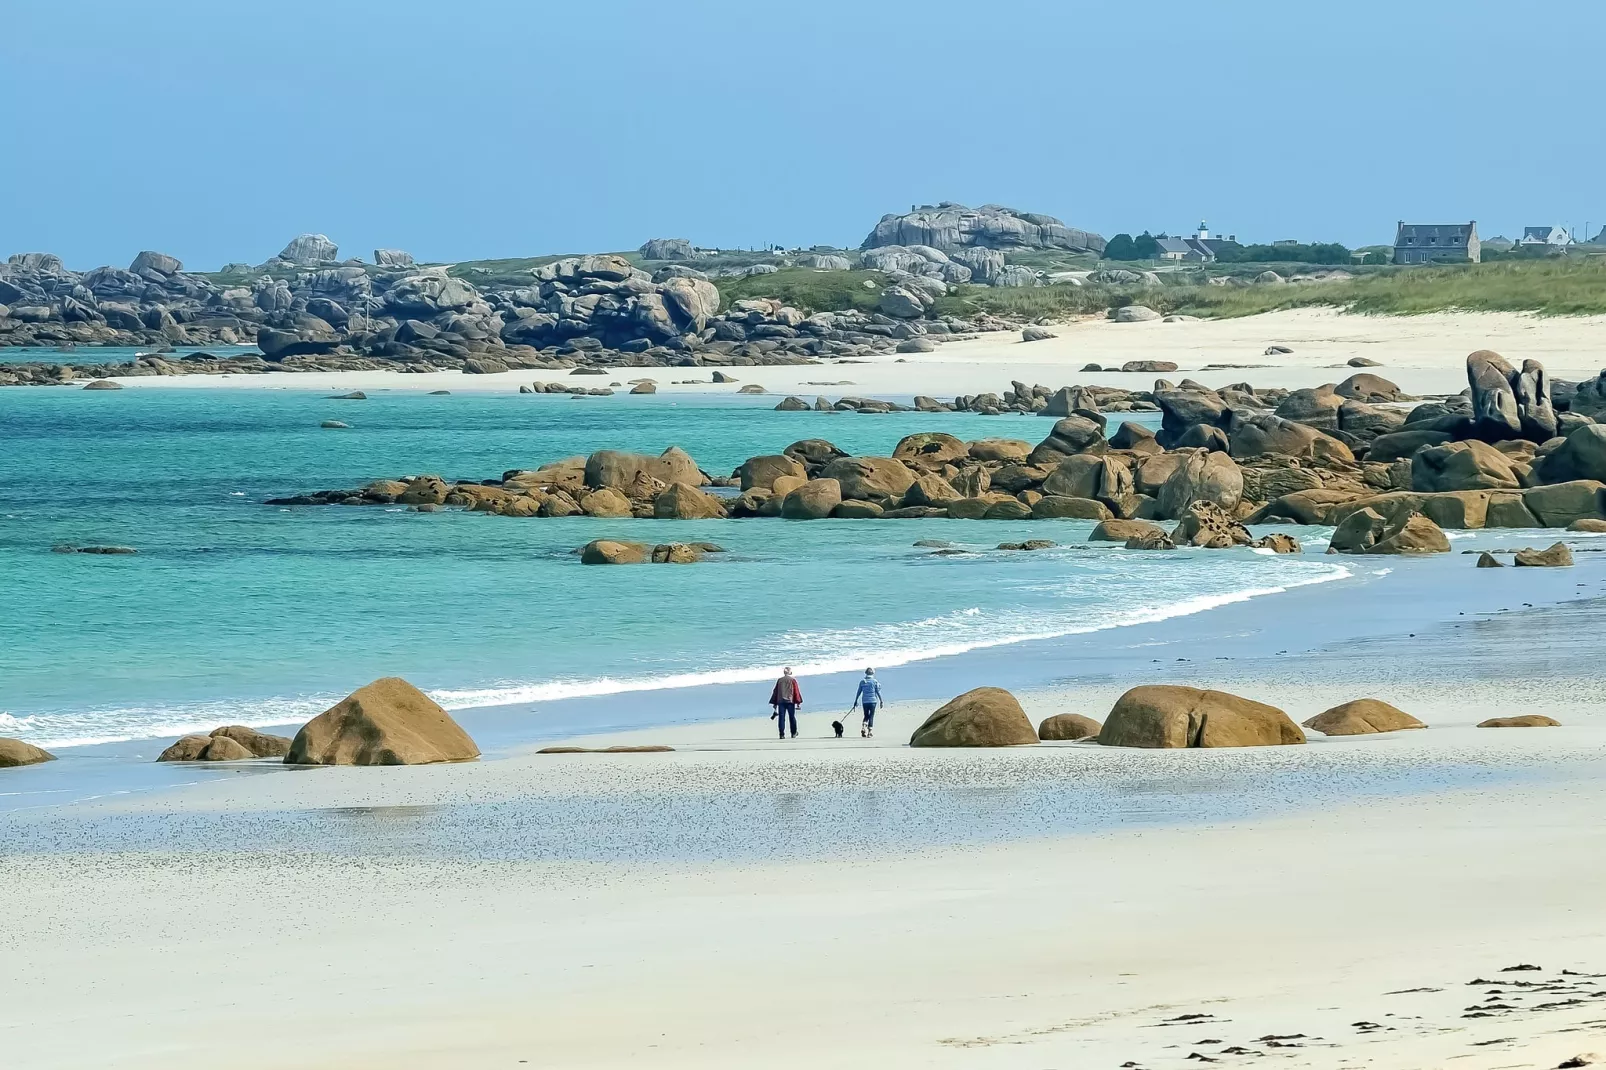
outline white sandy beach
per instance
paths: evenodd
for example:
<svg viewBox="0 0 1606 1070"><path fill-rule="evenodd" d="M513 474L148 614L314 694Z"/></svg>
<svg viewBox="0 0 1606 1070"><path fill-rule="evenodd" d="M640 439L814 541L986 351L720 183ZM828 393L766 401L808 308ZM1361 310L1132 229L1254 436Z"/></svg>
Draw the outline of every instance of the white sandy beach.
<svg viewBox="0 0 1606 1070"><path fill-rule="evenodd" d="M8 858L0 884L8 918L0 974L0 1049L27 1068L126 1067L541 1067L1184 1067L1208 1059L1305 1067L1545 1067L1606 1045L1606 987L1590 975L1606 971L1606 917L1597 900L1606 865L1599 763L1606 750L1606 710L1594 692L1568 692L1565 729L1496 732L1469 727L1478 717L1527 707L1524 696L1469 682L1464 688L1405 687L1389 695L1430 722L1427 731L1235 752L1131 752L1076 745L982 752L913 752L900 745L927 706L894 704L873 741L827 739L821 714L805 721L805 739L779 744L762 718L594 740L673 743L672 755L536 755L458 766L274 773L89 807L82 817L165 821L182 834L161 851L75 854L72 849ZM801 821L847 838L913 788L928 821L963 823L991 810L1044 804L1022 789L1108 790L1124 809L1111 824L1080 833L932 846L915 826L882 830L910 844L824 857L731 857L497 858L473 850L343 852L328 840L258 842L273 819L397 843L463 805L496 836L540 835L548 813L560 837L602 836L569 806L578 799L660 843L752 834L785 837ZM1502 773L1454 790L1369 793L1271 815L1149 823L1147 793L1179 791L1200 801L1277 782L1307 785L1313 800L1338 783L1447 764ZM1303 716L1331 696L1296 680L1243 688ZM1033 692L1029 713L1103 709L1110 690ZM719 828L726 796L762 813Z"/></svg>
<svg viewBox="0 0 1606 1070"><path fill-rule="evenodd" d="M1383 365L1375 370L1411 393L1457 392L1466 386L1464 360L1469 351L1491 347L1513 360L1539 359L1554 376L1579 379L1597 375L1606 343L1606 317L1544 317L1523 313L1442 313L1413 316L1352 315L1324 309L1300 309L1232 319L1121 324L1094 317L1055 326L1055 339L1023 344L1016 333L993 333L943 344L934 353L872 357L863 362L731 369L741 383L757 383L773 394L906 397L918 393L942 398L1007 389L1012 380L1055 386L1077 383L1148 389L1155 373L1082 373L1085 364L1119 365L1131 360L1166 360L1180 367L1168 377L1191 376L1213 387L1246 380L1257 386L1295 388L1339 381L1356 371L1345 362L1364 356ZM128 387L221 387L300 389L513 392L522 383L565 379L562 372L518 371L488 376L448 372L403 376L381 371L244 376L201 375L121 379ZM702 369L623 369L613 378L586 377L584 386L651 376L662 394L734 393L740 384L712 385ZM1271 344L1292 348L1292 354L1266 355Z"/></svg>

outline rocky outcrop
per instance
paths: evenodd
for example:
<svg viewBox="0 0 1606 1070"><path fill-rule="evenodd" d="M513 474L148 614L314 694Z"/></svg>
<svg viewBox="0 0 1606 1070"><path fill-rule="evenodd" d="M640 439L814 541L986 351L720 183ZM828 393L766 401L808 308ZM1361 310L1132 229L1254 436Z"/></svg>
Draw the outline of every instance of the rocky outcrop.
<svg viewBox="0 0 1606 1070"><path fill-rule="evenodd" d="M950 254L975 247L998 250L1049 248L1102 253L1106 243L1099 235L1066 226L1056 218L1035 213L1027 213L997 205L985 205L974 209L952 202L943 202L934 206L920 206L903 215L884 215L860 247L867 250L891 246L927 246Z"/></svg>
<svg viewBox="0 0 1606 1070"><path fill-rule="evenodd" d="M55 756L42 749L17 739L0 737L0 768L12 768L31 765L55 760Z"/></svg>
<svg viewBox="0 0 1606 1070"><path fill-rule="evenodd" d="M447 712L422 692L400 677L389 677L369 683L304 725L295 737L284 762L290 765L409 765L470 760L479 757L478 747Z"/></svg>
<svg viewBox="0 0 1606 1070"><path fill-rule="evenodd" d="M651 548L646 543L611 540L594 540L580 549L581 563L587 565L605 565L638 564L647 562Z"/></svg>
<svg viewBox="0 0 1606 1070"><path fill-rule="evenodd" d="M1371 508L1362 508L1348 515L1337 527L1330 541L1329 552L1363 554L1397 554L1442 553L1450 551L1449 542L1442 529L1430 519L1417 512L1409 512L1390 522Z"/></svg>
<svg viewBox="0 0 1606 1070"><path fill-rule="evenodd" d="M704 259L704 255L686 238L656 238L647 240L638 250L644 260L685 262Z"/></svg>
<svg viewBox="0 0 1606 1070"><path fill-rule="evenodd" d="M321 234L303 234L292 240L278 255L276 259L293 266L304 267L318 266L327 262L335 262L338 258L338 246L326 236Z"/></svg>
<svg viewBox="0 0 1606 1070"><path fill-rule="evenodd" d="M1227 693L1172 685L1144 685L1129 690L1118 699L1098 735L1100 745L1147 748L1207 748L1301 744L1306 741L1303 734L1281 709Z"/></svg>
<svg viewBox="0 0 1606 1070"><path fill-rule="evenodd" d="M910 747L993 747L1038 743L1038 735L1015 697L1006 690L994 687L980 687L964 693L939 708L915 731L910 740Z"/></svg>
<svg viewBox="0 0 1606 1070"><path fill-rule="evenodd" d="M1064 713L1051 716L1043 720L1038 728L1038 738L1043 741L1063 741L1090 740L1097 737L1103 726L1096 720L1076 713Z"/></svg>
<svg viewBox="0 0 1606 1070"><path fill-rule="evenodd" d="M1525 437L1540 443L1554 436L1557 426L1549 380L1542 366L1536 361L1526 361L1520 373L1499 354L1489 350L1479 350L1469 355L1466 362L1471 398L1470 435L1492 442Z"/></svg>
<svg viewBox="0 0 1606 1070"><path fill-rule="evenodd" d="M1303 725L1329 736L1372 734L1426 728L1421 721L1391 705L1376 699L1363 698L1342 703L1306 720Z"/></svg>

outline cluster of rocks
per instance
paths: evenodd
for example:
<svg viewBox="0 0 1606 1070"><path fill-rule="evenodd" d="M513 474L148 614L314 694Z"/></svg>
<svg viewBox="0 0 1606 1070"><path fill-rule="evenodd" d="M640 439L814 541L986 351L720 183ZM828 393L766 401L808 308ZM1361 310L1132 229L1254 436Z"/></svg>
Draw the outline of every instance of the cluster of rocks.
<svg viewBox="0 0 1606 1070"><path fill-rule="evenodd" d="M324 259L335 247L320 236L307 236L238 284L184 271L180 261L160 253L142 252L126 270L109 267L73 273L51 254L18 254L0 266L0 346L54 347L101 346L151 347L159 352L131 363L9 363L0 375L0 385L47 385L82 378L229 372L363 370L499 372L516 369L807 364L828 357L853 357L885 352L912 338L971 333L994 323L931 315L936 294L918 286L889 285L879 311L808 312L769 298L741 299L722 310L718 288L697 270L675 262L649 274L622 256L607 254L564 258L533 269L526 281L482 290L443 267L418 267L404 252L378 250L378 265ZM262 355L162 357L175 346L255 345Z"/></svg>
<svg viewBox="0 0 1606 1070"><path fill-rule="evenodd" d="M1019 249L1058 249L1076 252L1103 253L1106 241L1097 234L1069 227L1057 218L991 204L972 209L955 202L942 202L934 206L918 206L906 214L885 214L860 245L865 250L895 246L925 246L949 252L978 248L996 250Z"/></svg>
<svg viewBox="0 0 1606 1070"><path fill-rule="evenodd" d="M611 565L653 563L658 564L689 564L703 560L706 555L724 553L723 548L711 542L652 544L628 541L599 539L589 543L577 551L584 565Z"/></svg>
<svg viewBox="0 0 1606 1070"><path fill-rule="evenodd" d="M1109 746L1154 749L1186 749L1303 744L1308 740L1299 726L1280 708L1225 692L1174 685L1147 685L1132 688L1119 697L1103 722L1074 712L1051 715L1034 729L1017 699L1005 689L983 686L959 696L935 711L911 736L911 747L986 747L1028 745L1043 741L1077 741ZM1363 698L1340 704L1306 720L1303 726L1330 736L1370 734L1425 728L1421 721L1379 699Z"/></svg>
<svg viewBox="0 0 1606 1070"><path fill-rule="evenodd" d="M290 765L409 765L472 760L480 754L474 742L443 708L407 681L392 676L367 684L302 726L294 738L271 735L243 726L224 726L209 733L184 736L160 753L158 762L208 762L276 759Z"/></svg>
<svg viewBox="0 0 1606 1070"><path fill-rule="evenodd" d="M233 725L217 728L209 733L184 736L163 751L157 758L157 762L236 761L264 758L283 758L288 754L292 743L290 738L266 734L246 726Z"/></svg>
<svg viewBox="0 0 1606 1070"><path fill-rule="evenodd" d="M607 450L530 469L511 469L497 479L451 483L429 474L272 500L270 505L399 504L422 510L457 507L502 515L693 519L758 517L823 518L1085 519L1099 522L1169 520L1174 529L1112 525L1096 536L1141 548L1255 546L1294 553L1298 543L1281 536L1256 540L1247 525L1275 522L1334 525L1333 551L1378 554L1447 551L1443 528L1556 527L1606 521L1606 428L1585 413L1555 410L1551 393L1514 405L1510 424L1477 414L1507 411L1475 377L1492 355L1475 353L1468 363L1475 380L1467 395L1401 409L1399 388L1372 373L1359 373L1335 386L1289 391L1257 391L1245 382L1216 391L1191 381L1160 381L1148 393L1075 386L1051 392L1018 384L986 408L1020 407L1058 417L1043 441L991 438L968 442L939 431L907 435L888 456L852 456L824 439L803 439L774 454L750 457L727 479L713 479L676 446L657 457ZM1130 420L1108 433L1107 411L1132 411L1141 406L1158 408L1163 417L1158 434ZM1559 431L1543 442L1499 435ZM1584 383L1570 397L1595 396L1597 385Z"/></svg>

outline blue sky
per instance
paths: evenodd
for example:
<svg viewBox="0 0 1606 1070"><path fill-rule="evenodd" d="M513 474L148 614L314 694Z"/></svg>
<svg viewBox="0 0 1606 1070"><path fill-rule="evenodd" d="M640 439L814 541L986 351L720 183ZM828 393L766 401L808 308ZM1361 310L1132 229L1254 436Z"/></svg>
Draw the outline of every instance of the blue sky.
<svg viewBox="0 0 1606 1070"><path fill-rule="evenodd" d="M0 163L0 253L53 250L77 268L128 261L144 247L170 252L200 270L234 260L261 262L301 231L327 232L351 256L394 245L431 261L635 247L651 236L686 236L702 245L857 244L881 214L936 200L1003 203L1107 234L1190 227L1202 217L1245 240L1390 241L1395 220L1477 220L1485 237L1534 224L1606 223L1599 107L1606 98L1606 4L1456 0L1090 3L1044 0L765 3L724 1L286 0L250 4L217 0L7 0L0 32L0 96L9 102Z"/></svg>

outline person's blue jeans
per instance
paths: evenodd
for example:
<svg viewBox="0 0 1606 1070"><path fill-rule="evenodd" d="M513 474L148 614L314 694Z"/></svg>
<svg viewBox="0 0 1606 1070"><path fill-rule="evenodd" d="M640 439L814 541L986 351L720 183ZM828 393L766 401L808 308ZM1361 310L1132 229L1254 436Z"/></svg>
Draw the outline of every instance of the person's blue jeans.
<svg viewBox="0 0 1606 1070"><path fill-rule="evenodd" d="M874 703L864 703L862 707L863 713L863 723L865 728L869 729L873 728L874 716L878 705Z"/></svg>
<svg viewBox="0 0 1606 1070"><path fill-rule="evenodd" d="M777 721L780 738L786 738L788 729L788 722L790 725L790 733L795 738L797 734L796 707L794 703L783 702L778 704Z"/></svg>

